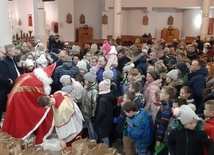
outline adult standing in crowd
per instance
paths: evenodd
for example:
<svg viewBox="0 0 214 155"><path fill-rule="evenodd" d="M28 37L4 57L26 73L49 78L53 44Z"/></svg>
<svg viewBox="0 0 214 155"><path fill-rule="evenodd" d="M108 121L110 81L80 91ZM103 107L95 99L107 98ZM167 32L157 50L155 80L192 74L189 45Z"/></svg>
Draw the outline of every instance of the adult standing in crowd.
<svg viewBox="0 0 214 155"><path fill-rule="evenodd" d="M0 107L0 119L1 121L2 114L6 109L7 97L13 87L15 83L16 78L20 75L19 70L18 72L17 64L14 58L15 58L15 47L13 44L9 44L4 46L6 51L5 55L6 55L0 62L0 75L1 83L0 92L1 90L0 96L1 100Z"/></svg>
<svg viewBox="0 0 214 155"><path fill-rule="evenodd" d="M188 81L187 85L192 88L193 99L194 99L197 110L196 112L198 113L203 112L203 106L201 105L202 99L202 91L206 86L206 77L208 73L208 71L204 66L203 60L193 60L191 65L190 68L190 72L188 76Z"/></svg>
<svg viewBox="0 0 214 155"><path fill-rule="evenodd" d="M98 82L101 82L103 79L103 73L105 69L105 67L107 63L107 59L103 56L99 56L98 61L98 65L100 68L98 71L97 76ZM117 76L117 70L114 68L110 69L113 71L114 75L114 81L116 84Z"/></svg>
<svg viewBox="0 0 214 155"><path fill-rule="evenodd" d="M5 93L4 89L1 89L4 87L0 87L0 97L1 95L0 100L0 107L1 105L0 110L0 120L1 122L2 114L2 105L4 100L2 99L5 99L1 97L5 94L4 91ZM4 47L0 47L0 62L1 64L1 60L6 56L6 52ZM5 82L4 78L2 77L1 70L0 71L0 85L2 86Z"/></svg>

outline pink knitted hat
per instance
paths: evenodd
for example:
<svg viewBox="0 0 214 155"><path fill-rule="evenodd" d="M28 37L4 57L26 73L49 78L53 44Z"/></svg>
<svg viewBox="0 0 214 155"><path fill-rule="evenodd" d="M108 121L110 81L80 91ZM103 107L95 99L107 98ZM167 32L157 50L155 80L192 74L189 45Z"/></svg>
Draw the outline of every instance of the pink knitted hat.
<svg viewBox="0 0 214 155"><path fill-rule="evenodd" d="M103 44L102 50L103 49L105 51L105 55L106 55L110 52L111 48L111 47L106 39Z"/></svg>

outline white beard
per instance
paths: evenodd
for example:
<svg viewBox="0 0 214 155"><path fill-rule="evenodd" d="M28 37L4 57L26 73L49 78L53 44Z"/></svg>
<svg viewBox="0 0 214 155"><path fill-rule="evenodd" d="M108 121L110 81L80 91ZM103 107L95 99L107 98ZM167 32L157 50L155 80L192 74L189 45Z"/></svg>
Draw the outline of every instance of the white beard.
<svg viewBox="0 0 214 155"><path fill-rule="evenodd" d="M33 70L34 74L38 80L42 82L44 91L46 95L49 95L51 91L50 83L51 84L53 82L52 78L48 77L48 76L45 71L41 68L37 68Z"/></svg>

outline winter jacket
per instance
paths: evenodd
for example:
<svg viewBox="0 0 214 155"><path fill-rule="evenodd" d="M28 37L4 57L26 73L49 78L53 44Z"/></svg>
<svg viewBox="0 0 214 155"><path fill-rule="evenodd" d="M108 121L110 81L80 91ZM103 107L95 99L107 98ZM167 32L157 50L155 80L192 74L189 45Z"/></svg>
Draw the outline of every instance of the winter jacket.
<svg viewBox="0 0 214 155"><path fill-rule="evenodd" d="M128 92L129 86L130 88L130 83L133 82L138 83L139 84L140 92L142 92L142 75L139 73L137 76L133 77L133 80L128 82L126 78L126 80L124 84L123 85L123 92L124 94L127 90Z"/></svg>
<svg viewBox="0 0 214 155"><path fill-rule="evenodd" d="M11 58L7 56L1 61L0 62L0 82L1 86L0 90L2 89L6 90L7 95L8 94L15 84L15 81L19 75L18 74L17 70L18 70L15 59L11 59ZM13 81L13 84L10 84L9 78L10 79Z"/></svg>
<svg viewBox="0 0 214 155"><path fill-rule="evenodd" d="M72 78L71 77L72 83L71 85L64 86L62 89L62 91L65 91L70 94L71 97L73 101L79 105L81 103L82 99L83 87L79 82Z"/></svg>
<svg viewBox="0 0 214 155"><path fill-rule="evenodd" d="M94 117L95 115L96 108L97 104L97 99L98 95L97 84L95 83L89 88L84 88L83 91L82 97L81 110L84 118L87 122L90 118L90 117Z"/></svg>
<svg viewBox="0 0 214 155"><path fill-rule="evenodd" d="M142 94L138 92L138 93L135 94L135 99L133 101L136 105L138 109L143 108L144 108L145 104L145 100L143 94ZM118 118L117 116L117 122L118 122L116 130L117 130L119 134L122 130L124 126L126 118L126 116L124 112L125 111L121 111L120 115L119 116Z"/></svg>
<svg viewBox="0 0 214 155"><path fill-rule="evenodd" d="M214 78L209 79L206 83L206 87L208 88L211 88L214 84Z"/></svg>
<svg viewBox="0 0 214 155"><path fill-rule="evenodd" d="M106 70L104 68L100 68L97 73L97 77L98 83L102 81L103 81L103 72ZM117 85L118 82L117 79L118 73L116 69L114 68L110 69L113 71L114 77L114 81Z"/></svg>
<svg viewBox="0 0 214 155"><path fill-rule="evenodd" d="M206 77L208 73L207 69L206 68L202 68L194 72L189 74L188 77L188 85L191 89L192 87L192 92L194 100L196 104L196 107L200 106L197 104L201 103L202 99L202 91L206 86Z"/></svg>
<svg viewBox="0 0 214 155"><path fill-rule="evenodd" d="M204 125L204 129L208 136L214 141L214 118L209 118L211 119L206 120Z"/></svg>
<svg viewBox="0 0 214 155"><path fill-rule="evenodd" d="M152 98L155 94L155 92L159 91L162 84L162 79L158 79L150 83L148 83L148 80L144 85L143 90L144 98L145 96L146 105L146 109L148 109L149 111L150 107L150 106L152 102Z"/></svg>
<svg viewBox="0 0 214 155"><path fill-rule="evenodd" d="M183 81L183 85L186 85L188 81L188 77L187 73L182 73L178 74L178 79L182 80Z"/></svg>
<svg viewBox="0 0 214 155"><path fill-rule="evenodd" d="M172 100L170 100L168 104L164 101L162 101L162 105L158 112L156 116L155 123L157 129L156 136L156 141L158 141L163 142L164 138L168 125L169 121L172 116L172 109L171 111L172 105Z"/></svg>
<svg viewBox="0 0 214 155"><path fill-rule="evenodd" d="M176 79L178 80L173 80L169 83L165 85L167 86L171 86L175 88L176 90L176 96L177 96L180 94L180 90L183 85L184 87L184 83L182 79Z"/></svg>
<svg viewBox="0 0 214 155"><path fill-rule="evenodd" d="M141 74L142 75L146 76L147 69L148 63L147 65L147 60L145 56L141 56L143 57L139 57L141 58L139 59L134 63L136 67L139 71Z"/></svg>
<svg viewBox="0 0 214 155"><path fill-rule="evenodd" d="M153 137L153 128L151 115L149 115L149 114L145 109L141 108L139 110L140 112L136 115L130 118L127 118L127 125L128 125L124 132L126 136L132 138L134 142L134 144L137 150L142 150L147 149L150 145L152 141Z"/></svg>
<svg viewBox="0 0 214 155"><path fill-rule="evenodd" d="M204 145L206 149L208 149L212 143L205 132L205 131L202 130L203 128L201 121L198 121L196 126L195 130L193 130L185 129L181 123L180 120L175 120L173 124L173 130L169 135L168 140L168 144L170 152L171 155L203 155L203 147Z"/></svg>
<svg viewBox="0 0 214 155"><path fill-rule="evenodd" d="M140 92L136 92L138 93L135 93L135 98L133 102L137 105L138 109L140 108L144 108L145 106L145 99L143 95L143 94L140 93Z"/></svg>
<svg viewBox="0 0 214 155"><path fill-rule="evenodd" d="M99 95L97 101L97 107L95 116L95 120L94 124L95 128L95 132L96 132L100 140L101 139L105 137L109 137L113 124L113 103L114 99L113 92L110 92L106 94Z"/></svg>
<svg viewBox="0 0 214 155"><path fill-rule="evenodd" d="M162 103L155 100L154 97L153 97L149 112L150 112L151 115L154 123L155 123L156 116L159 110L162 105Z"/></svg>
<svg viewBox="0 0 214 155"><path fill-rule="evenodd" d="M77 67L75 66L70 62L64 62L63 65L60 66L55 69L53 76L53 85L59 89L61 89L62 86L60 82L59 83L60 78L64 75L69 75L70 77L75 79L76 75L78 75L79 72Z"/></svg>
<svg viewBox="0 0 214 155"><path fill-rule="evenodd" d="M123 71L123 67L126 66L124 65L130 61L130 59L128 57L124 56L118 60L118 68L117 66L118 72L119 70L122 74Z"/></svg>

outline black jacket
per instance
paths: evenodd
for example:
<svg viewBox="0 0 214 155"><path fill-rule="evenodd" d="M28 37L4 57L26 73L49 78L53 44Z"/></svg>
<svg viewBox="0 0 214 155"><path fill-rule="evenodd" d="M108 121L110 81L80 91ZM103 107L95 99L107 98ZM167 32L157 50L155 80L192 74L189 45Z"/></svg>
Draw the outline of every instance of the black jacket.
<svg viewBox="0 0 214 155"><path fill-rule="evenodd" d="M196 130L180 129L176 129L170 133L168 139L168 145L170 152L171 155L203 155L203 146L205 146L205 148L209 149L209 146L210 148L212 142L211 141L208 137L204 130Z"/></svg>
<svg viewBox="0 0 214 155"><path fill-rule="evenodd" d="M126 66L124 65L130 61L130 59L128 57L124 56L122 58L118 59L118 65L117 70L121 72L122 74L123 71L123 67Z"/></svg>
<svg viewBox="0 0 214 155"><path fill-rule="evenodd" d="M112 128L113 122L113 107L114 97L113 92L110 92L110 93L99 95L97 101L97 105L95 117L95 121L94 126L95 124L95 130L98 135L99 138L101 139L105 137L109 137Z"/></svg>
<svg viewBox="0 0 214 155"><path fill-rule="evenodd" d="M0 89L3 89L7 91L8 94L14 85L15 84L15 80L17 79L18 75L16 68L17 66L17 70L18 69L17 65L15 68L16 63L14 59L13 61L10 57L6 56L1 62L0 60L0 82L1 86ZM9 79L13 80L13 84L11 86Z"/></svg>

